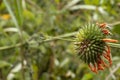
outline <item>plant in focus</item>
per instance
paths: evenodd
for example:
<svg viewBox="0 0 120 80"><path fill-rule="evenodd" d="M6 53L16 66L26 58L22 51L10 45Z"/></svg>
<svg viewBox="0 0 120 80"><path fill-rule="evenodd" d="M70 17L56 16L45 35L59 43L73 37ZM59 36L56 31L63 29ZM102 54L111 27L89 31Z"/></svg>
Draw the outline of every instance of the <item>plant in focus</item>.
<svg viewBox="0 0 120 80"><path fill-rule="evenodd" d="M118 42L117 40L111 39L107 37L111 34L109 30L109 25L108 27L106 23L100 24L96 23L98 24L90 24L86 25L80 29L77 35L76 36L76 44L75 42L77 52L80 57L84 62L88 64L91 70L92 71L96 73L100 70L104 70L104 68L111 66L112 62L111 58L111 54L109 44L108 46L107 42Z"/></svg>

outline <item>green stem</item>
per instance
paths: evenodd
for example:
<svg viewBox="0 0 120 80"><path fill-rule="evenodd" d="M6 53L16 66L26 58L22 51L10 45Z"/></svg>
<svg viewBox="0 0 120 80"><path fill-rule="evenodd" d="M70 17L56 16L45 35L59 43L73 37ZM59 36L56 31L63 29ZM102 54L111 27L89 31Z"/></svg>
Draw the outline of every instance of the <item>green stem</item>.
<svg viewBox="0 0 120 80"><path fill-rule="evenodd" d="M76 35L77 32L73 32L71 33L65 34L58 36L54 37L50 37L44 40L37 42L41 44L41 43L48 42L56 40L64 40L74 42L74 40L70 40L66 39L63 38L70 37ZM20 47L26 44L27 43L31 43L33 41L28 41L32 39L31 38L29 39L25 42L19 43L15 45L8 46L0 47L0 51L3 50L12 49L13 48ZM120 48L120 44L110 43L107 44L111 46L111 47Z"/></svg>
<svg viewBox="0 0 120 80"><path fill-rule="evenodd" d="M48 42L56 40L66 40L61 38L63 38L73 36L78 32L73 32L71 33L70 33L58 36L54 37L50 37L44 40L38 42L39 44L40 42L40 44L44 42ZM8 46L0 47L0 51L2 50L13 49L11 48L21 47L21 46L26 44L27 43L33 42L28 40L31 40L31 38L29 39L25 42L19 43L15 45ZM68 40L67 39L67 41L68 41ZM70 41L70 40L69 39L69 41Z"/></svg>
<svg viewBox="0 0 120 80"><path fill-rule="evenodd" d="M112 46L110 47L120 48L120 44L113 43L108 43L108 45Z"/></svg>
<svg viewBox="0 0 120 80"><path fill-rule="evenodd" d="M74 40L70 40L64 39L63 38L72 36L76 35L77 32L71 32L73 33L69 33L61 35L55 37L51 37L45 40L39 42L39 43L52 41L55 40L63 40L72 41Z"/></svg>
<svg viewBox="0 0 120 80"><path fill-rule="evenodd" d="M18 0L15 1L15 4L16 4L16 9L18 13L16 13L16 15L18 16L18 18L15 16L15 13L13 11L11 6L8 0L3 0L3 1L10 15L11 15L11 17L17 29L20 30L18 31L19 37L20 37L21 43L17 44L14 46L13 44L12 46L5 46L5 47L1 47L1 50L4 50L4 49L9 49L14 47L20 46L21 52L20 52L20 56L21 56L21 64L22 64L22 70L21 73L22 73L22 78L23 78L23 80L25 80L24 62L23 61L24 61L24 50L23 47L21 47L21 45L23 45L24 43L23 35L22 35L22 28L19 27L22 27L22 22L23 22L23 19L22 19L22 10L21 10L23 8L21 7L20 1ZM18 16L19 15L19 16Z"/></svg>

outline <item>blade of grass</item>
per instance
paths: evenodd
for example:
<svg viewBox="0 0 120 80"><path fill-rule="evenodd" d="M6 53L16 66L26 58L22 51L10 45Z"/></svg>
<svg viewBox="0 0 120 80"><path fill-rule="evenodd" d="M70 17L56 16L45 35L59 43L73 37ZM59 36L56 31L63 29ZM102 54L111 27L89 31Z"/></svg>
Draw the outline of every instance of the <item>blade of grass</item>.
<svg viewBox="0 0 120 80"><path fill-rule="evenodd" d="M16 16L19 26L21 27L23 23L23 19L22 6L22 0L15 0L14 3L15 4Z"/></svg>
<svg viewBox="0 0 120 80"><path fill-rule="evenodd" d="M8 2L10 1L6 0L3 0L4 3L7 9L10 14L13 21L16 27L16 29L17 27L19 31L19 26L15 16L13 12L9 3Z"/></svg>
<svg viewBox="0 0 120 80"><path fill-rule="evenodd" d="M22 45L24 42L24 41L22 33L20 26L22 26L22 14L20 13L22 13L19 2L20 1L22 0L14 0L18 2L15 3L16 7L16 11L17 11L16 15L20 16L19 15L21 16L17 18L16 17L13 11L12 12L12 8L11 5L10 5L8 0L3 0L4 3L7 9L10 14L13 21L17 29L19 30L18 33L20 37L21 43ZM22 80L25 80L25 76L24 65L24 47L22 47L24 46L20 47L20 51L21 50L19 54L20 54L22 67L21 73L22 77ZM7 48L8 48L8 47L7 46Z"/></svg>

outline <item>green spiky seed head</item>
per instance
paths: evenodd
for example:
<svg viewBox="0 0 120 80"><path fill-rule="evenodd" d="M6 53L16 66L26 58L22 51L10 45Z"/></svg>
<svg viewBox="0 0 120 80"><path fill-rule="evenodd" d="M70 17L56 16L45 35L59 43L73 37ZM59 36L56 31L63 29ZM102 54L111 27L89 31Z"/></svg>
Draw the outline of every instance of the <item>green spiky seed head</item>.
<svg viewBox="0 0 120 80"><path fill-rule="evenodd" d="M106 37L102 31L102 30L98 25L94 24L90 24L86 25L81 28L76 36L76 43L75 43L76 45L76 49L78 54L83 61L89 64L90 63L96 63L98 60L98 55L102 55L103 51L105 51L105 48L106 44L102 39Z"/></svg>

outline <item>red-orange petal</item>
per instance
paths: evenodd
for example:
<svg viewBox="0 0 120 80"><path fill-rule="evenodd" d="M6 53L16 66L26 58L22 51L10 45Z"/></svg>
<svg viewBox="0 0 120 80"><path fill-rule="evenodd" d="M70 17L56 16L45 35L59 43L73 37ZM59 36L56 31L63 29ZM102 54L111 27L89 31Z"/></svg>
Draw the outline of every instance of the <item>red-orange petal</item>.
<svg viewBox="0 0 120 80"><path fill-rule="evenodd" d="M103 55L108 61L110 57L106 54Z"/></svg>
<svg viewBox="0 0 120 80"><path fill-rule="evenodd" d="M94 62L93 66L94 64L94 72L97 73L98 73L96 64Z"/></svg>
<svg viewBox="0 0 120 80"><path fill-rule="evenodd" d="M118 40L110 39L104 38L106 39L101 39L105 42L118 42Z"/></svg>
<svg viewBox="0 0 120 80"><path fill-rule="evenodd" d="M107 35L110 34L109 30L105 29L103 29L102 32Z"/></svg>
<svg viewBox="0 0 120 80"><path fill-rule="evenodd" d="M109 61L110 67L112 65L112 61L110 57L109 59Z"/></svg>
<svg viewBox="0 0 120 80"><path fill-rule="evenodd" d="M99 70L104 70L104 67L102 65L101 59L102 58L98 57L99 59L97 63L98 69Z"/></svg>
<svg viewBox="0 0 120 80"><path fill-rule="evenodd" d="M112 64L112 61L110 55L106 54L102 55L107 59L111 67Z"/></svg>
<svg viewBox="0 0 120 80"><path fill-rule="evenodd" d="M111 47L107 46L107 54L110 56L111 51L110 53L110 48Z"/></svg>
<svg viewBox="0 0 120 80"><path fill-rule="evenodd" d="M103 24L99 24L99 25L101 28L105 28L107 24L105 23L101 23Z"/></svg>
<svg viewBox="0 0 120 80"><path fill-rule="evenodd" d="M90 63L89 66L92 72L98 73L97 72L97 68L94 64L93 67Z"/></svg>
<svg viewBox="0 0 120 80"><path fill-rule="evenodd" d="M104 67L108 67L108 65L101 59L100 61L101 63Z"/></svg>
<svg viewBox="0 0 120 80"><path fill-rule="evenodd" d="M102 65L98 63L98 70L104 70L104 67L102 66L100 66Z"/></svg>
<svg viewBox="0 0 120 80"><path fill-rule="evenodd" d="M90 65L92 64L88 64L88 65L92 72L93 70L94 72L94 68Z"/></svg>

